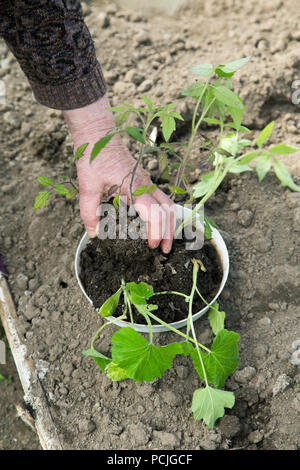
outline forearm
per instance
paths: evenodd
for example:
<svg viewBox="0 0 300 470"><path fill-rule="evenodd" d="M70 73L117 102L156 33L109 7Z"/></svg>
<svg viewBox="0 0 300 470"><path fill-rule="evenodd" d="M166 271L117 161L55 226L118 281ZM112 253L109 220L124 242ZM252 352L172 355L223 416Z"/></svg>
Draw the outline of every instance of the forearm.
<svg viewBox="0 0 300 470"><path fill-rule="evenodd" d="M31 86L36 100L47 107L64 110L80 108L96 101L106 93L106 86L100 65L96 57L93 41L87 27L84 22L80 1L67 0L63 2L58 0L51 1L35 0L28 2L17 0L9 2L5 0L0 0L1 7L0 22L0 33L17 59Z"/></svg>

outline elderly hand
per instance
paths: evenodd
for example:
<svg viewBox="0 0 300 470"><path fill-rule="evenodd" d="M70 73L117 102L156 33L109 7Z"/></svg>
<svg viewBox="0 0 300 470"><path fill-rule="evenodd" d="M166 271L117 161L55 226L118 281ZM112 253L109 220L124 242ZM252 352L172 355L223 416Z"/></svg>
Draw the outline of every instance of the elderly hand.
<svg viewBox="0 0 300 470"><path fill-rule="evenodd" d="M85 107L62 112L70 130L74 145L74 150L84 143L88 143L83 156L76 162L79 186L80 206L80 213L87 232L92 238L98 235L99 209L104 191L116 185L121 187L121 195L126 197L130 202L130 188L131 174L136 162L122 141L120 135L115 135L97 157L90 164L90 155L94 144L108 133L115 125L112 112L107 109L110 105L108 100L106 96ZM152 193L134 197L134 206L139 215L147 224L148 243L151 248L156 248L161 244L162 251L166 253L170 252L174 235L175 205L162 191L156 188ZM150 177L142 168L138 167L133 180L132 193L139 186L152 184Z"/></svg>

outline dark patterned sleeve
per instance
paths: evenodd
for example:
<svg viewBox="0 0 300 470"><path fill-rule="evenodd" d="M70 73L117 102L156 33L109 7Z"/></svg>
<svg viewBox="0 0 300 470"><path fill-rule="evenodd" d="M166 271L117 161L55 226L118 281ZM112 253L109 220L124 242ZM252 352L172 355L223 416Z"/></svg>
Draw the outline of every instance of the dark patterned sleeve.
<svg viewBox="0 0 300 470"><path fill-rule="evenodd" d="M0 34L18 61L32 88L36 100L47 107L64 110L82 107L95 101L106 93L106 86L101 67L96 57L93 41L84 20L80 0L0 0Z"/></svg>

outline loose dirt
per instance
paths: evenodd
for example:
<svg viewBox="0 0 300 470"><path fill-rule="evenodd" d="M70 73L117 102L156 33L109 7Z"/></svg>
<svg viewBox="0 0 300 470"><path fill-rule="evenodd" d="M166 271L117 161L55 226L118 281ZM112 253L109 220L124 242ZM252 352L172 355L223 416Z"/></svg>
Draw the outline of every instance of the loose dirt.
<svg viewBox="0 0 300 470"><path fill-rule="evenodd" d="M299 307L299 195L280 186L275 176L270 173L260 185L254 172L238 176L230 175L204 210L216 221L227 244L230 258L229 280L220 300L221 306L226 313L226 327L239 333L241 362L238 369L227 382L226 389L234 391L237 403L217 424L214 430L209 430L203 423L194 421L190 409L193 390L199 387L199 380L187 358L175 358L173 367L159 380L149 383L111 382L98 371L92 359L83 356L95 331L102 323L79 289L74 272L74 252L83 233L77 201L54 198L47 208L32 212L33 200L39 189L36 176L64 174L73 146L60 112L46 109L34 101L29 87L16 61L1 41L0 46L1 62L0 77L6 88L6 104L0 106L2 121L0 136L2 163L0 170L1 194L0 217L0 253L4 257L19 318L19 330L29 355L37 367L62 444L65 449L292 449L299 449L300 374L299 369L300 314ZM292 103L293 83L300 78L299 45L299 6L296 0L264 2L233 0L195 2L172 17L150 16L95 4L83 7L109 86L109 95L114 106L123 100L135 104L140 93L145 93L156 102L179 101L178 109L187 120L191 120L191 106L181 101L180 92L190 78L186 67L203 62L222 63L248 55L252 56L251 63L237 74L233 85L243 98L247 107L245 122L255 137L270 120L275 119L275 129L271 141L300 146L300 126L299 105ZM12 385L0 380L0 449L35 449L40 447L37 436L16 417L15 404L21 400L22 392L10 354L7 349L8 363L0 366L0 374L13 377ZM206 316L195 323L197 335L205 345L212 340ZM299 152L286 160L299 185ZM109 351L111 331L117 328L109 325L103 332L99 348ZM195 147L193 153L194 181L201 176L201 156ZM166 344L174 338L170 332L155 335L156 344ZM146 157L144 164L156 182L157 172L153 159ZM186 138L186 129L183 125L178 131L178 137ZM135 151L135 146L127 140L130 150Z"/></svg>

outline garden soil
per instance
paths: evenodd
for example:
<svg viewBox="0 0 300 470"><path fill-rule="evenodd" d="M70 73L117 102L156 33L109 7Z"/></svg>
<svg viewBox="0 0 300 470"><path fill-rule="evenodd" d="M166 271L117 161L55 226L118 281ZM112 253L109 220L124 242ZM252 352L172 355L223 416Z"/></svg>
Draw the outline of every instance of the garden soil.
<svg viewBox="0 0 300 470"><path fill-rule="evenodd" d="M34 212L32 208L34 198L40 189L36 179L38 175L54 176L65 172L72 149L72 143L65 124L59 111L47 109L35 102L29 86L16 61L1 41L0 46L0 78L6 87L6 104L0 104L1 126L0 135L2 164L0 168L1 199L0 212L0 249L9 273L9 283L18 314L18 328L28 356L33 359L64 449L267 449L299 450L300 372L299 279L300 196L281 186L272 172L259 184L255 172L229 176L206 206L206 214L216 221L228 247L230 259L229 278L220 300L221 307L226 313L226 327L239 333L241 359L238 370L227 380L226 389L235 392L237 404L210 431L204 423L194 421L190 410L193 391L201 385L188 357L176 357L172 368L160 379L149 383L111 382L98 370L93 360L82 355L102 321L80 291L74 274L74 255L84 229L79 216L78 201L53 197L47 208ZM182 101L180 91L192 78L186 70L189 65L205 62L221 63L251 55L251 62L235 75L234 89L241 94L247 107L245 122L255 137L268 122L276 120L271 143L282 142L300 146L300 105L295 104L295 81L300 79L299 6L297 1L194 1L173 15L145 16L143 12L118 9L99 1L83 7L108 84L111 102L114 106L125 100L131 104L139 103L138 94L145 93L156 102L165 103L178 100L178 109L187 121L191 120L191 105ZM36 434L19 419L15 406L22 403L22 389L7 345L7 365L0 365L0 374L12 378L12 383L0 380L0 449L37 449L41 447ZM206 315L195 323L196 332L203 344L209 344L212 338ZM194 183L201 177L203 157L195 146L192 155ZM165 183L157 179L157 167L152 155L142 162L153 178L165 190ZM102 339L96 346L109 352L111 334L118 327L110 326L103 330ZM284 159L299 183L299 152ZM175 339L172 333L155 334L155 344L164 344ZM186 139L187 125L180 126L175 137ZM134 154L137 148L129 139L125 141Z"/></svg>

